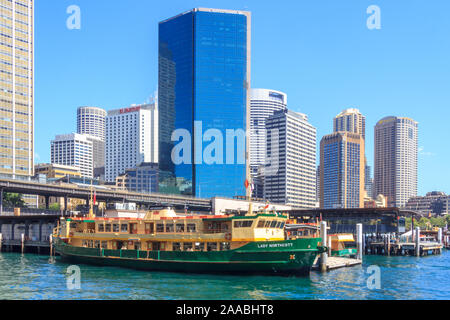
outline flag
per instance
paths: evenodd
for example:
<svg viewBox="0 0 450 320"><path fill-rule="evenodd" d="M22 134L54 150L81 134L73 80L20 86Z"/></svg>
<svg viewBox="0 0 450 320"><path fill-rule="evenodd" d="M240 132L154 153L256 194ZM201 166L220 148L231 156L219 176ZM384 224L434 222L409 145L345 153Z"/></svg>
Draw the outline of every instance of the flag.
<svg viewBox="0 0 450 320"><path fill-rule="evenodd" d="M93 200L93 204L95 207L96 203L96 192L94 192Z"/></svg>
<svg viewBox="0 0 450 320"><path fill-rule="evenodd" d="M249 179L246 179L245 184L244 184L246 189L249 189L247 188L251 185L250 184L248 180Z"/></svg>
<svg viewBox="0 0 450 320"><path fill-rule="evenodd" d="M264 208L264 210L267 210L268 209L270 205L268 203Z"/></svg>

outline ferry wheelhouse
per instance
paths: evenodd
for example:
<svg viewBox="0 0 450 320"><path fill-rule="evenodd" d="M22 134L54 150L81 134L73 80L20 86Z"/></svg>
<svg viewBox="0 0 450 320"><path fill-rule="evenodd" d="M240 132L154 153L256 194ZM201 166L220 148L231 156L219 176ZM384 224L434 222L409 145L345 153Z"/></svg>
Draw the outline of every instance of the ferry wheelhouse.
<svg viewBox="0 0 450 320"><path fill-rule="evenodd" d="M55 251L64 259L72 262L124 267L147 270L202 273L251 273L308 274L317 255L325 249L321 245L321 239L316 237L302 238L287 240L285 234L287 217L276 213L261 213L242 216L180 216L170 209L150 211L142 218L96 218L91 214L86 218L61 218L59 226L54 230Z"/></svg>

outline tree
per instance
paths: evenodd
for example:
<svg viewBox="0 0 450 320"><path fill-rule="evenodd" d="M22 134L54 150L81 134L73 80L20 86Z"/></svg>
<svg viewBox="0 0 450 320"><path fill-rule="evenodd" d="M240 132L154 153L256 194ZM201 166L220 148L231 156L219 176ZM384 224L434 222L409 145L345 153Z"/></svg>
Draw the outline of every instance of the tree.
<svg viewBox="0 0 450 320"><path fill-rule="evenodd" d="M3 193L3 207L16 208L26 208L26 205L22 198L22 194L12 193Z"/></svg>

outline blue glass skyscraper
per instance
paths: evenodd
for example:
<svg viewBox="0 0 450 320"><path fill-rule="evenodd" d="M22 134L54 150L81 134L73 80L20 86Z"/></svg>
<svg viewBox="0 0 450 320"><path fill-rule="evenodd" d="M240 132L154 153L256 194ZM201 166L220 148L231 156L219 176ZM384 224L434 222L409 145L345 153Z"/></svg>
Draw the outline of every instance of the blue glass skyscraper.
<svg viewBox="0 0 450 320"><path fill-rule="evenodd" d="M248 123L250 99L249 95L250 79L250 31L251 21L250 12L197 8L159 23L159 146L160 192L185 194L200 197L223 196L227 197L242 196L246 194L244 184L247 174L248 165L247 140L245 133ZM190 148L176 149L188 143ZM174 161L174 156L184 159L182 161ZM190 142L184 139L188 133Z"/></svg>

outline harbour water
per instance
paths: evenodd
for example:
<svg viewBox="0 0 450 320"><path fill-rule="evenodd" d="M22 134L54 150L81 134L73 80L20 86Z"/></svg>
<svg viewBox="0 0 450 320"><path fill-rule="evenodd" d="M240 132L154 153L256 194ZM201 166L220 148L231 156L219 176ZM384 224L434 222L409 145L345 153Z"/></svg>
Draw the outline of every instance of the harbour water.
<svg viewBox="0 0 450 320"><path fill-rule="evenodd" d="M67 285L67 270L70 265L60 262L58 257L54 258L30 254L0 253L0 300L78 300L89 300L93 299L108 300L230 300L264 300L289 299L294 300L309 299L336 300L343 299L347 300L398 299L413 300L450 299L450 252L445 250L442 255L418 258L414 257L400 257L366 256L363 265L354 267L335 270L325 274L313 272L309 278L282 277L276 276L236 276L200 275L138 271L118 268L105 268L94 266L80 265L81 276L80 281L81 288L70 290ZM380 290L367 285L371 275L369 266L378 266L380 271Z"/></svg>

